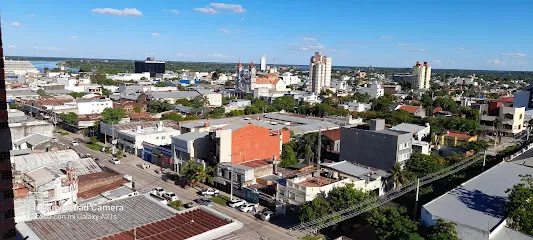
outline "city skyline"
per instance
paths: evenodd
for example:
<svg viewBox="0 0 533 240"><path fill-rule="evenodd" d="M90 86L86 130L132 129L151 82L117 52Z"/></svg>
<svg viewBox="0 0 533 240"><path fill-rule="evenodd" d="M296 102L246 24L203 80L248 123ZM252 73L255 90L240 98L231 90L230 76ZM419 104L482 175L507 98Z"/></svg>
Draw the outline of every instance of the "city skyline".
<svg viewBox="0 0 533 240"><path fill-rule="evenodd" d="M176 3L131 1L77 3L69 8L63 7L72 2L62 1L46 2L30 1L23 4L8 0L0 4L2 11L2 23L5 27L4 42L6 55L29 56L132 59L141 60L153 55L157 60L178 61L233 62L257 62L264 53L268 64L272 64L275 57L276 63L306 65L314 51L320 51L332 58L335 66L369 66L410 68L417 61L427 61L435 68L505 70L533 70L533 62L529 59L533 52L531 44L533 30L526 27L533 23L533 19L527 16L527 1L500 2L488 1L482 5L457 1L436 3L426 5L415 2L396 3L390 0L379 4L345 2L334 4L317 1L273 3L261 2L222 2L200 1Z"/></svg>

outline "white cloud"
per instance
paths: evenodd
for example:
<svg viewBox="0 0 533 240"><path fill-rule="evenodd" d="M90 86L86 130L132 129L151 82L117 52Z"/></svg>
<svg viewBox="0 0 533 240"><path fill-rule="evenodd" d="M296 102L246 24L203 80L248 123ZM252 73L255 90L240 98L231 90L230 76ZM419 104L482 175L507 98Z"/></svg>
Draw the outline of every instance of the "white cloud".
<svg viewBox="0 0 533 240"><path fill-rule="evenodd" d="M182 53L177 53L176 56L179 57L183 57L187 55L183 53Z"/></svg>
<svg viewBox="0 0 533 240"><path fill-rule="evenodd" d="M246 8L245 10L240 4L234 4L216 3L211 3L210 6L217 9L225 9L230 10L236 13L242 13L246 12Z"/></svg>
<svg viewBox="0 0 533 240"><path fill-rule="evenodd" d="M409 51L418 52L427 52L427 50L425 49L413 49Z"/></svg>
<svg viewBox="0 0 533 240"><path fill-rule="evenodd" d="M392 36L388 36L386 35L384 36L380 36L381 39L393 39L396 37Z"/></svg>
<svg viewBox="0 0 533 240"><path fill-rule="evenodd" d="M504 65L505 63L499 60L489 60L487 61L489 64L496 65Z"/></svg>
<svg viewBox="0 0 533 240"><path fill-rule="evenodd" d="M8 25L11 27L22 27L22 24L18 22L13 22Z"/></svg>
<svg viewBox="0 0 533 240"><path fill-rule="evenodd" d="M7 47L7 48L11 48L12 49L17 47L14 45L10 45L8 46Z"/></svg>
<svg viewBox="0 0 533 240"><path fill-rule="evenodd" d="M138 10L135 8L125 8L122 10L118 9L106 8L96 8L91 10L93 11L91 12L102 14L112 15L119 16L132 16L137 17L142 16L142 12Z"/></svg>
<svg viewBox="0 0 533 240"><path fill-rule="evenodd" d="M432 63L435 64L439 64L442 62L439 60L433 60Z"/></svg>
<svg viewBox="0 0 533 240"><path fill-rule="evenodd" d="M455 49L461 51L464 50L466 49L463 47L458 47Z"/></svg>
<svg viewBox="0 0 533 240"><path fill-rule="evenodd" d="M72 36L69 38L74 39L78 39L78 36Z"/></svg>
<svg viewBox="0 0 533 240"><path fill-rule="evenodd" d="M211 8L195 8L194 11L195 11L207 14L215 14L218 12L215 9Z"/></svg>
<svg viewBox="0 0 533 240"><path fill-rule="evenodd" d="M325 46L319 43L315 43L317 44L289 44L289 48L292 49L300 51L312 51L321 50L325 48Z"/></svg>
<svg viewBox="0 0 533 240"><path fill-rule="evenodd" d="M67 51L67 49L55 47L50 46L44 47L38 46L34 46L34 49L46 50L53 51Z"/></svg>
<svg viewBox="0 0 533 240"><path fill-rule="evenodd" d="M215 58L232 58L232 56L227 56L221 53L216 53L208 55Z"/></svg>
<svg viewBox="0 0 533 240"><path fill-rule="evenodd" d="M180 11L175 9L170 9L169 11L174 14L180 14Z"/></svg>
<svg viewBox="0 0 533 240"><path fill-rule="evenodd" d="M226 33L231 33L231 31L227 29L219 29L219 32Z"/></svg>
<svg viewBox="0 0 533 240"><path fill-rule="evenodd" d="M399 43L395 45L398 47L404 47L411 46L414 44L408 43Z"/></svg>
<svg viewBox="0 0 533 240"><path fill-rule="evenodd" d="M316 41L316 39L311 37L303 37L302 40L305 41Z"/></svg>
<svg viewBox="0 0 533 240"><path fill-rule="evenodd" d="M159 34L154 32L153 34L152 32L152 36L154 37L158 37L161 35Z"/></svg>
<svg viewBox="0 0 533 240"><path fill-rule="evenodd" d="M504 53L503 56L516 57L526 57L527 55L523 53Z"/></svg>

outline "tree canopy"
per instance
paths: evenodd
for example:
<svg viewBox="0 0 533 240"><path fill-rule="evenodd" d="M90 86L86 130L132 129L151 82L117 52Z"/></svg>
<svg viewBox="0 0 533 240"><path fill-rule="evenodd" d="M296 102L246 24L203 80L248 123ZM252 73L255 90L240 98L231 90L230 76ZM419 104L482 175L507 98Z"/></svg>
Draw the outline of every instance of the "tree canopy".
<svg viewBox="0 0 533 240"><path fill-rule="evenodd" d="M88 94L84 92L70 92L69 95L76 99L79 98L80 98L84 96Z"/></svg>
<svg viewBox="0 0 533 240"><path fill-rule="evenodd" d="M512 188L507 190L508 196L505 206L506 212L510 221L508 221L509 226L516 230L524 233L529 235L533 235L533 201L532 203L533 195L533 179L531 175L522 176L522 182L516 185Z"/></svg>
<svg viewBox="0 0 533 240"><path fill-rule="evenodd" d="M73 112L69 112L67 113L61 113L60 115L64 123L68 124L69 125L75 125L77 122L79 118L77 114Z"/></svg>
<svg viewBox="0 0 533 240"><path fill-rule="evenodd" d="M102 119L102 121L108 124L118 124L123 117L124 117L126 113L124 109L122 108L105 108L103 112L101 113Z"/></svg>
<svg viewBox="0 0 533 240"><path fill-rule="evenodd" d="M167 101L165 100L152 100L148 102L147 107L148 111L152 113L159 113L169 111L173 109L173 105Z"/></svg>
<svg viewBox="0 0 533 240"><path fill-rule="evenodd" d="M287 144L283 144L282 148L281 161L278 165L278 166L282 167L286 167L291 166L297 163L296 155L292 148L291 144L285 143Z"/></svg>
<svg viewBox="0 0 533 240"><path fill-rule="evenodd" d="M298 106L298 104L296 100L293 97L289 96L284 96L276 98L273 102L272 105L272 106L279 110L284 110L290 112L290 111L294 111L294 108Z"/></svg>

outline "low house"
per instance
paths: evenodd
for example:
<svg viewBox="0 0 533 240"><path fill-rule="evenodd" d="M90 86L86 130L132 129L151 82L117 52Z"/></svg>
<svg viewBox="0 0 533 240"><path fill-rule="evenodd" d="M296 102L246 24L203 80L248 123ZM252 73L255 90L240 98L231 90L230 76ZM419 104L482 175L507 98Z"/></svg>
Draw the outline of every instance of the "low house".
<svg viewBox="0 0 533 240"><path fill-rule="evenodd" d="M337 162L325 163L321 164L323 171L330 177L337 179L350 178L355 188L364 192L373 192L376 196L380 196L384 194L387 181L386 182L387 178L390 174L382 170L376 169L361 165L354 164L350 162L346 161Z"/></svg>
<svg viewBox="0 0 533 240"><path fill-rule="evenodd" d="M424 108L421 106L402 105L398 105L394 110L404 110L408 112L413 116L422 118L426 117L426 113Z"/></svg>
<svg viewBox="0 0 533 240"><path fill-rule="evenodd" d="M435 136L435 142L436 142L440 145L454 147L459 146L464 143L473 141L477 141L478 138L477 135L471 135L467 133L451 131L447 132L441 136Z"/></svg>
<svg viewBox="0 0 533 240"><path fill-rule="evenodd" d="M408 132L413 134L413 138L416 140L420 141L425 137L430 135L430 126L428 122L425 126L415 125L417 124L404 123L402 123L398 125L391 128L393 130Z"/></svg>

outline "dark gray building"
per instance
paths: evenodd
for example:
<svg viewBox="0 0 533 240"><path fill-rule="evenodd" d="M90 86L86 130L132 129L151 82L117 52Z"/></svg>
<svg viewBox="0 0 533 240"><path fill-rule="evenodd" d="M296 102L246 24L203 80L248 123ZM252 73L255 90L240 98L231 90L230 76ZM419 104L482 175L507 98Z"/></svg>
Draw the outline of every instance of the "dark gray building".
<svg viewBox="0 0 533 240"><path fill-rule="evenodd" d="M151 72L150 73L150 77L156 77L157 74L163 74L165 71L165 62L160 61L156 61L152 58L147 58L146 60L142 61L135 61L135 73Z"/></svg>
<svg viewBox="0 0 533 240"><path fill-rule="evenodd" d="M339 161L344 160L388 171L392 169L395 163L399 161L403 166L410 157L412 152L412 133L388 129L385 128L385 120L381 119L375 119L368 125L349 126L341 128L340 140L341 148Z"/></svg>

